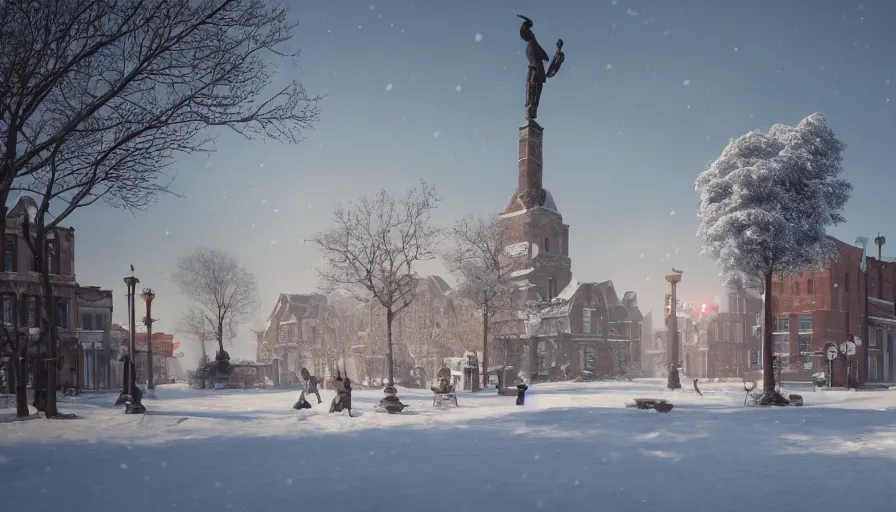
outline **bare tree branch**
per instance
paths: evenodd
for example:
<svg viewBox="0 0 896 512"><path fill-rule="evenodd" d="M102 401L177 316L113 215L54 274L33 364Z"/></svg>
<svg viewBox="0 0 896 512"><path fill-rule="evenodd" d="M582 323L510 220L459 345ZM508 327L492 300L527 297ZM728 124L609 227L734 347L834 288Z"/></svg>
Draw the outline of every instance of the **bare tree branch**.
<svg viewBox="0 0 896 512"><path fill-rule="evenodd" d="M299 53L283 51L296 25L289 20L289 9L280 2L264 0L49 0L42 2L0 2L0 199L5 205L10 189L28 190L64 205L49 229L76 209L101 200L132 211L146 208L168 190L172 178L164 173L177 154L211 151L212 134L203 134L208 127L227 127L248 138L259 136L296 144L318 118L320 96L310 97L297 80L273 89L276 60L297 58Z"/></svg>

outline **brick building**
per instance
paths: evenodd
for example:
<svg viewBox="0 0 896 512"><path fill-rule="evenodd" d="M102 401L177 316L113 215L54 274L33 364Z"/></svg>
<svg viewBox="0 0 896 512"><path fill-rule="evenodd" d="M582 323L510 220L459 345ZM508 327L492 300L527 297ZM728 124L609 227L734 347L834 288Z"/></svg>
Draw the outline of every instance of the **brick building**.
<svg viewBox="0 0 896 512"><path fill-rule="evenodd" d="M894 306L894 279L896 275L896 263L882 260L864 255L864 249L835 239L839 256L838 261L822 271L804 272L800 276L786 277L776 276L773 282L772 305L775 318L774 351L784 371L813 373L828 370L828 363L824 354L828 346L851 340L856 342L856 356L845 357L841 354L834 362L834 385L845 385L848 367L851 382L857 374L857 383L876 382L896 383L896 310ZM862 259L866 264L863 272Z"/></svg>
<svg viewBox="0 0 896 512"><path fill-rule="evenodd" d="M757 292L753 290L728 290L727 307L720 310L720 305L713 303L694 304L692 308L685 308L679 319L683 369L686 375L697 378L723 378L738 377L750 370L760 349L760 340L754 330L758 315L762 308L762 302ZM686 326L682 333L682 325Z"/></svg>
<svg viewBox="0 0 896 512"><path fill-rule="evenodd" d="M606 375L625 373L632 362L639 362L642 317L635 292L626 292L620 297L611 281L581 283L573 278L569 253L569 226L565 224L553 197L542 185L542 142L543 128L532 119L520 126L518 170L518 184L501 218L506 226L503 260L511 269L510 280L515 286L516 315L496 321L498 334L491 344L492 361L505 361L529 374L547 375L553 378L577 376L586 371Z"/></svg>

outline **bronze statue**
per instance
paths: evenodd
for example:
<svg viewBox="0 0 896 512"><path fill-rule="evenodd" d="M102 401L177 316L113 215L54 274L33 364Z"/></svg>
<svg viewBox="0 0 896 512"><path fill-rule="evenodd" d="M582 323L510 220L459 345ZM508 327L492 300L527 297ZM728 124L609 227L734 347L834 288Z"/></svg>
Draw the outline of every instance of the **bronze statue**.
<svg viewBox="0 0 896 512"><path fill-rule="evenodd" d="M533 120L537 117L537 111L543 86L547 79L555 76L565 59L565 55L562 51L563 43L562 39L558 40L555 54L546 73L544 67L544 62L549 60L548 55L538 42L532 30L534 22L525 16L517 15L524 20L520 30L521 38L527 42L526 55L529 63L528 65L526 97L526 119Z"/></svg>

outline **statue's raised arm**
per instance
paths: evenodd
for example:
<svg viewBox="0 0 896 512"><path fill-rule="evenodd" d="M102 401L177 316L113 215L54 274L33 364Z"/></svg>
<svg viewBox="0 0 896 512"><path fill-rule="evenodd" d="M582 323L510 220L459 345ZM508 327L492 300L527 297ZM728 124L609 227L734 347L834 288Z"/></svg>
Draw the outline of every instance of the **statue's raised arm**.
<svg viewBox="0 0 896 512"><path fill-rule="evenodd" d="M546 74L547 78L552 78L556 75L559 70L565 59L565 55L562 50L563 44L564 44L562 39L558 39L556 46L556 51L551 62Z"/></svg>

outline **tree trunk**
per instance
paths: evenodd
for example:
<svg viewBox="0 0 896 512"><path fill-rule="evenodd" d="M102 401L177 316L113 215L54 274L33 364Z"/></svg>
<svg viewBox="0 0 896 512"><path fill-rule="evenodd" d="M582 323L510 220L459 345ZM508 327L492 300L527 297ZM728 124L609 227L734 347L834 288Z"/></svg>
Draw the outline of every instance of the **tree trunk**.
<svg viewBox="0 0 896 512"><path fill-rule="evenodd" d="M394 366L393 353L392 330L392 323L394 318L394 314L391 309L387 309L386 319L387 327L387 365L388 387L394 387Z"/></svg>
<svg viewBox="0 0 896 512"><path fill-rule="evenodd" d="M775 393L775 388L774 361L773 360L774 352L773 341L774 321L772 306L772 285L773 271L767 271L764 276L764 292L762 340L762 351L763 385L764 393Z"/></svg>
<svg viewBox="0 0 896 512"><path fill-rule="evenodd" d="M483 307L483 351L482 366L483 370L482 379L482 386L484 390L488 385L488 346L489 338L488 334L489 326L489 313L488 302L484 300Z"/></svg>
<svg viewBox="0 0 896 512"><path fill-rule="evenodd" d="M55 311L55 298L53 294L53 287L49 277L50 265L47 248L47 239L43 219L39 217L37 229L37 242L36 247L43 288L42 301L44 319L46 323L44 331L44 339L47 343L46 380L46 407L45 412L47 417L56 417L58 414L56 397L59 362L57 340L57 325Z"/></svg>
<svg viewBox="0 0 896 512"><path fill-rule="evenodd" d="M15 384L16 406L16 415L21 418L29 416L29 412L27 400L27 376L26 359L22 357L18 347L17 346L11 361L11 366L13 370L13 377ZM16 342L17 344L21 341L17 338Z"/></svg>

